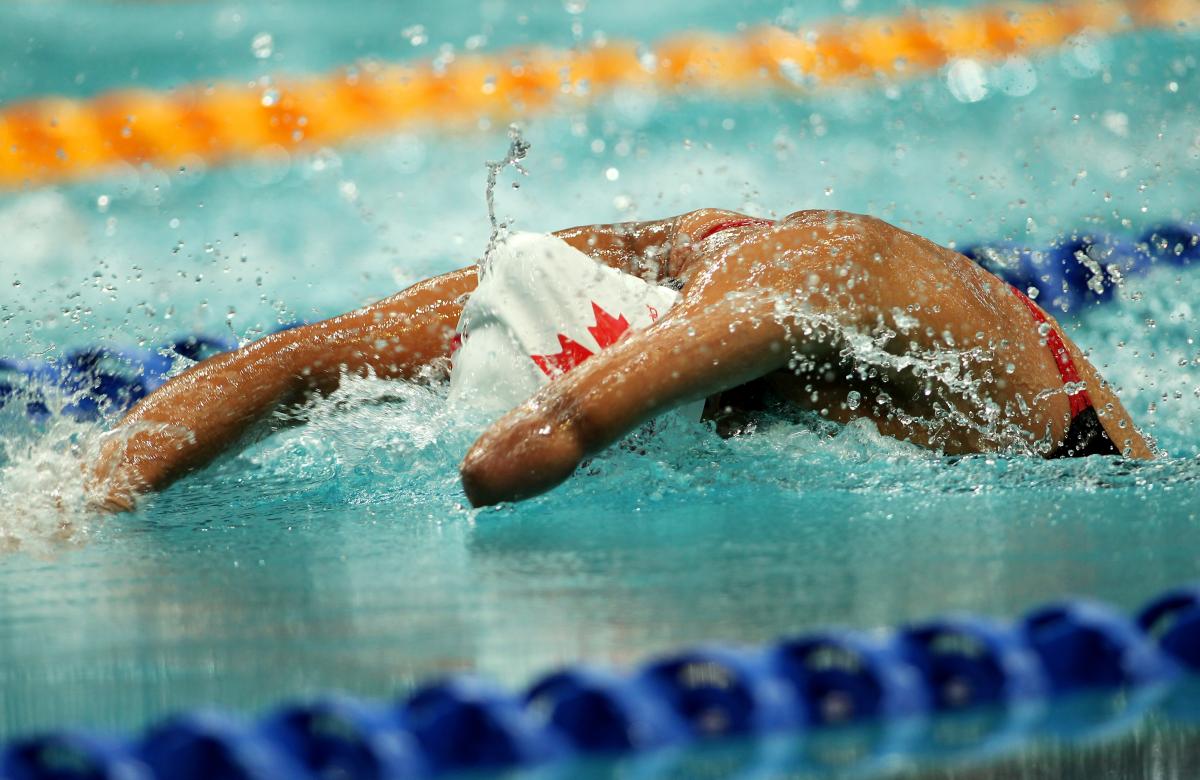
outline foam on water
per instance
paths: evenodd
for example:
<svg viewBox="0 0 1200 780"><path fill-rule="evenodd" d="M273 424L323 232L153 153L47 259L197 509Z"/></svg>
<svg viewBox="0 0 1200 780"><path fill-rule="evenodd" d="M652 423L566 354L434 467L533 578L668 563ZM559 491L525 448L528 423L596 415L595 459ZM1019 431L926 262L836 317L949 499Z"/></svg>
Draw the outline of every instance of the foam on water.
<svg viewBox="0 0 1200 780"><path fill-rule="evenodd" d="M24 428L20 434L14 430L0 440L0 505L5 508L0 514L0 550L10 551L21 550L39 555L48 554L63 546L75 546L87 542L98 518L88 507L90 493L85 476L85 468L96 452L103 432L95 424L78 422L66 416L55 416L35 431L18 422L13 428Z"/></svg>

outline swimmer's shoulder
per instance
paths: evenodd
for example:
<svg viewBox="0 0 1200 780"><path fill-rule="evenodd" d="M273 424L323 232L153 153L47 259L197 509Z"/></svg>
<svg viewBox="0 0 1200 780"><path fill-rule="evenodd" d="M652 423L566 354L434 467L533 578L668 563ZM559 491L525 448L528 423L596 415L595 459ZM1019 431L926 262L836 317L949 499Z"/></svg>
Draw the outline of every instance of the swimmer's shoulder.
<svg viewBox="0 0 1200 780"><path fill-rule="evenodd" d="M757 228L763 238L770 236L773 241L795 249L799 244L822 243L835 239L881 248L914 241L926 244L932 243L872 215L839 210L819 209L806 209L789 213L780 220L761 220L763 224ZM750 215L725 209L707 208L681 214L676 220L676 235L686 243L690 237L703 236L719 223L742 219L760 220Z"/></svg>
<svg viewBox="0 0 1200 780"><path fill-rule="evenodd" d="M789 213L777 223L779 227L813 228L846 233L857 233L870 235L906 232L880 218L870 215L840 210L818 209L807 209Z"/></svg>
<svg viewBox="0 0 1200 780"><path fill-rule="evenodd" d="M802 210L786 215L779 223L779 230L791 230L798 240L825 241L831 238L840 238L855 242L891 265L899 261L901 265L926 267L931 260L939 267L951 268L959 271L982 272L982 268L959 252L936 243L924 237L872 215L836 210Z"/></svg>
<svg viewBox="0 0 1200 780"><path fill-rule="evenodd" d="M779 220L764 219L732 210L713 208L703 208L681 214L676 221L677 230L682 234L697 234L714 224L735 219L751 219L764 222L766 226L781 228L788 227L820 226L868 231L876 230L900 230L881 219L868 215L838 210L816 209L808 209L791 212Z"/></svg>
<svg viewBox="0 0 1200 780"><path fill-rule="evenodd" d="M677 237L685 236L689 237L701 235L712 225L732 219L747 218L748 215L729 210L714 208L702 208L679 215L676 220L675 227Z"/></svg>
<svg viewBox="0 0 1200 780"><path fill-rule="evenodd" d="M844 246L855 245L862 251L885 252L887 248L913 236L883 220L870 215L838 210L809 209L789 213L774 225L772 231L778 241L795 249L810 245L828 245L831 241Z"/></svg>

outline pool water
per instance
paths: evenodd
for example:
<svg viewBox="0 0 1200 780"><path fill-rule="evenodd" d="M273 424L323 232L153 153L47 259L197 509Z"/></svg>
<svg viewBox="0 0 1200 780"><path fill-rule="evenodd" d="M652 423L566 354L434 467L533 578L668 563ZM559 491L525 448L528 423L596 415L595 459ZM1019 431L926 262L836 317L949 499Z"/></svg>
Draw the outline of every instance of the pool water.
<svg viewBox="0 0 1200 780"><path fill-rule="evenodd" d="M99 518L71 509L80 487L78 452L93 445L102 427L67 419L33 422L13 403L0 410L0 537L11 550L0 558L0 740L67 723L129 731L177 709L209 704L257 713L286 698L334 688L381 698L447 672L478 671L514 687L557 665L581 660L620 665L698 641L760 642L815 626L881 627L961 609L1007 617L1060 594L1090 594L1131 610L1162 589L1194 578L1200 563L1200 328L1200 268L1163 267L1125 282L1115 302L1083 313L1068 326L1166 455L1152 462L974 457L950 459L881 437L867 424L836 428L806 417L761 418L757 434L723 441L708 429L673 421L593 460L557 491L522 504L476 512L466 507L455 469L480 424L445 409L445 387L356 380L298 414L305 419L174 485L127 516ZM617 93L580 112L531 117L521 124L532 148L517 190L503 176L497 209L520 230L658 217L708 205L773 216L808 207L869 212L943 243L1009 239L1043 246L1073 228L1135 235L1156 222L1200 219L1200 113L1194 29L1074 42L1061 51L986 68L987 81L965 90L947 75L846 89L749 95ZM251 338L285 323L336 314L478 257L488 239L484 163L504 154L505 127L450 134L403 133L309 154L174 171L124 169L80 184L0 194L0 354L25 358L98 342L155 345L195 331ZM159 87L212 78L248 80L273 71L315 71L361 57L430 58L444 44L490 50L533 40L563 46L598 35L651 41L673 30L775 21L795 25L844 12L840 3L689 3L675 15L634 13L631 1L583 8L536 2L525 15L501 0L455 3L419 19L379 1L350 16L327 4L243 6L13 2L0 8L0 103L49 92L82 95L130 83ZM1135 743L1020 752L1006 767L1065 767L1057 777L1157 744L1160 755L1186 755L1191 732L1165 715L1138 724ZM270 31L272 55L256 58L251 39ZM897 12L902 3L873 2L861 11Z"/></svg>

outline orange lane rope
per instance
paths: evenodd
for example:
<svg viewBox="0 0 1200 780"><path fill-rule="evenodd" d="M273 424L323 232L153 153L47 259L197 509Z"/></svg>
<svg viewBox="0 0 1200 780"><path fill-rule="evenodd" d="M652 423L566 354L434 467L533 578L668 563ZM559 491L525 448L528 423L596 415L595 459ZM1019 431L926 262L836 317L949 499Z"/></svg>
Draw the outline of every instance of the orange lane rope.
<svg viewBox="0 0 1200 780"><path fill-rule="evenodd" d="M220 83L166 91L118 90L89 99L43 98L0 107L0 187L18 187L82 178L118 163L172 167L198 160L211 164L262 153L310 149L402 128L470 126L484 118L504 121L569 101L585 102L621 87L744 90L758 85L825 86L862 79L916 75L961 58L992 60L1060 45L1079 34L1108 35L1140 27L1168 27L1194 23L1200 16L1200 0L1076 0L1064 3L992 5L956 10L929 10L891 17L835 20L795 34L778 28L756 28L730 36L691 32L672 37L651 50L620 41L571 52L537 48L482 56L463 56L441 65L365 63L324 76L279 78L268 84Z"/></svg>

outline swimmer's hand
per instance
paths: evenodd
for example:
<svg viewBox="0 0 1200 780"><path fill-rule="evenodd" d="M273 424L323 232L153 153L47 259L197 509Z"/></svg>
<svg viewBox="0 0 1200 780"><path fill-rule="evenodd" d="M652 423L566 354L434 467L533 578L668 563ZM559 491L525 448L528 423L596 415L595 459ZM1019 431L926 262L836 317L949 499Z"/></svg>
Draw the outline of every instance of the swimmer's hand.
<svg viewBox="0 0 1200 780"><path fill-rule="evenodd" d="M129 434L119 427L106 433L94 457L82 464L84 475L84 491L88 510L112 514L132 511L135 507L137 496L144 484L136 465L126 459Z"/></svg>
<svg viewBox="0 0 1200 780"><path fill-rule="evenodd" d="M785 321L776 314L776 296L768 268L761 269L762 288L737 297L725 294L737 284L736 270L716 266L685 290L684 299L651 327L634 333L542 388L537 394L492 425L472 446L460 467L465 493L474 507L527 498L551 489L569 477L583 459L604 449L644 422L672 408L735 387L784 366L790 351L786 346L791 337ZM784 274L780 284L792 284Z"/></svg>
<svg viewBox="0 0 1200 780"><path fill-rule="evenodd" d="M528 498L549 490L567 479L586 455L585 440L570 417L546 413L535 404L526 404L489 429L475 444L462 463L461 472L465 492L473 507L485 506Z"/></svg>

